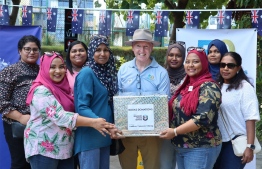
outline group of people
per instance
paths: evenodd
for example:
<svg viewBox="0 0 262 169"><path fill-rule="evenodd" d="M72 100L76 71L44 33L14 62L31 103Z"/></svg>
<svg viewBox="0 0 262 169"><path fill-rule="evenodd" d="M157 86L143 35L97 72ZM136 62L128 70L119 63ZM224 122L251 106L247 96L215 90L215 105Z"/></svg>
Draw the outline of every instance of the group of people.
<svg viewBox="0 0 262 169"><path fill-rule="evenodd" d="M255 134L255 122L260 120L257 97L253 87L243 70L241 56L235 52L228 52L226 45L223 41L216 39L209 43L207 53L200 47L192 47L186 48L186 43L179 41L174 41L168 46L164 68L151 55L154 45L159 45L159 42L153 40L152 33L147 29L137 29L134 33L132 40L125 42L131 46L134 54L134 59L123 64L117 72L113 55L107 37L100 35L93 35L88 46L78 40L69 45L65 62L62 55L56 52L45 52L40 58L40 67L37 63L41 49L40 41L32 35L22 37L18 43L18 51L21 57L19 62L8 67L0 72L0 111L4 120L4 131L11 157L11 169L61 169L70 169L77 168L76 163L82 169L109 169L109 163L111 139L121 139L125 149L119 156L120 165L124 169L135 169L137 165L138 148L141 151L144 169L175 169L176 165L180 169L198 168L211 169L234 169L244 168L245 164L253 160L253 152L252 147L247 147L242 157L235 157L230 139L243 134L247 135L247 145L253 145ZM113 111L113 95L120 94L137 95L164 94L169 97L169 127L161 132L160 136L120 138L121 132L114 126ZM13 138L11 124L14 120L26 125L23 138ZM226 124L230 127L224 125L221 113L224 115Z"/></svg>

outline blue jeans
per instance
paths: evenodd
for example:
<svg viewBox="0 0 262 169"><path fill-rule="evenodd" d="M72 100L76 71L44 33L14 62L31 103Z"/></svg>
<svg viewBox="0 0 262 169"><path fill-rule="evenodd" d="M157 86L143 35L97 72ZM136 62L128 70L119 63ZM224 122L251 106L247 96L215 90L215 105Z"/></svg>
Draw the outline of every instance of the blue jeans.
<svg viewBox="0 0 262 169"><path fill-rule="evenodd" d="M239 157L234 154L231 141L227 141L229 142L223 142L222 145L221 151L215 164L214 169L243 169L245 167L246 163L242 164L242 160L241 162L242 157Z"/></svg>
<svg viewBox="0 0 262 169"><path fill-rule="evenodd" d="M174 145L171 142L171 140L165 140L164 138L161 142L161 146L160 159L160 169L175 169L176 167L176 153Z"/></svg>
<svg viewBox="0 0 262 169"><path fill-rule="evenodd" d="M212 169L217 158L219 154L221 149L221 145L215 147L211 147L189 148L180 148L176 147L175 149L177 150L176 153L177 153L176 157L177 161L178 169Z"/></svg>
<svg viewBox="0 0 262 169"><path fill-rule="evenodd" d="M108 146L109 147L105 147L91 150L85 151L78 153L79 162L80 164L80 168L85 169L109 169L110 153L110 147Z"/></svg>
<svg viewBox="0 0 262 169"><path fill-rule="evenodd" d="M72 156L71 158L62 160L56 159L51 158L40 155L36 155L29 157L29 162L31 166L32 169L73 169L74 167L74 159Z"/></svg>

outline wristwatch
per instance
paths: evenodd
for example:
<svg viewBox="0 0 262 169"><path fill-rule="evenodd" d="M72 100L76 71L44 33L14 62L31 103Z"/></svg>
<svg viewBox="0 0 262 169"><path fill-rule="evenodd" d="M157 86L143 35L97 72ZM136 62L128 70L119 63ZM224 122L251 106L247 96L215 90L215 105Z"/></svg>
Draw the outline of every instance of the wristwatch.
<svg viewBox="0 0 262 169"><path fill-rule="evenodd" d="M255 150L255 145L251 144L247 144L247 147L253 150Z"/></svg>

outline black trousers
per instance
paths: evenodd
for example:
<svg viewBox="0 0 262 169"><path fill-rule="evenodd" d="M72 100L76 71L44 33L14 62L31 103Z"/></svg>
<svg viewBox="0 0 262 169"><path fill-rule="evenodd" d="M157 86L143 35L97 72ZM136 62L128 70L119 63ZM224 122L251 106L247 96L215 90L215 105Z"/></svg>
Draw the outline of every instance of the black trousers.
<svg viewBox="0 0 262 169"><path fill-rule="evenodd" d="M12 134L12 130L11 125L5 122L3 122L3 126L4 130L5 138L8 145L9 150L11 157L11 168L9 169L31 169L30 164L26 161L25 157L23 139L21 138L13 138Z"/></svg>

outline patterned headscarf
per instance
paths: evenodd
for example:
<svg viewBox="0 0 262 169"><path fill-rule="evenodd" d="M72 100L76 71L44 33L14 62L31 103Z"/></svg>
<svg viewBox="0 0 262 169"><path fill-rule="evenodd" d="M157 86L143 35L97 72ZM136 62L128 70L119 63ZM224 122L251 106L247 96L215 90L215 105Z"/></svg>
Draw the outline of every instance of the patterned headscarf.
<svg viewBox="0 0 262 169"><path fill-rule="evenodd" d="M110 48L109 49L109 44L107 38L103 36L99 35L97 35L93 37L89 44L88 49L88 60L86 64L86 66L90 67L103 85L107 88L108 92L109 100L111 103L113 100L113 96L117 93L118 89L117 80L117 72L115 64L115 60L112 52ZM96 50L100 44L105 44L107 47L110 53L109 59L108 62L103 65L96 63L94 59L94 54Z"/></svg>

